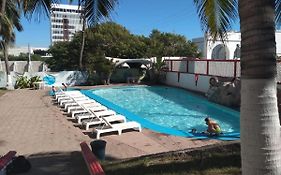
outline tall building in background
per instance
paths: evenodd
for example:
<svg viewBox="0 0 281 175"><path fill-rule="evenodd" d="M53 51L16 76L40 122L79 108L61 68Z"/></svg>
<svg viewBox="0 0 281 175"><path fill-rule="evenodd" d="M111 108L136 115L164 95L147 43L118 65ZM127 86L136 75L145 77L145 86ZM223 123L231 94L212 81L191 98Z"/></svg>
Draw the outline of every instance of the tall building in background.
<svg viewBox="0 0 281 175"><path fill-rule="evenodd" d="M75 33L82 30L82 21L80 18L81 10L79 10L77 5L54 4L53 4L52 3L51 23L51 44L54 44L55 42L62 41L70 41Z"/></svg>

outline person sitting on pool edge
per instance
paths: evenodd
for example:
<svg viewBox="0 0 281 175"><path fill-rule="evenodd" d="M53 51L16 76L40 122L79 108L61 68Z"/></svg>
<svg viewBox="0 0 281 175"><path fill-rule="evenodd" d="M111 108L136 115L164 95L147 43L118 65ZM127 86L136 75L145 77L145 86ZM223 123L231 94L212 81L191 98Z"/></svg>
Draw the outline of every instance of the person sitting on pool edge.
<svg viewBox="0 0 281 175"><path fill-rule="evenodd" d="M51 90L51 94L54 96L56 94L56 90L55 86L52 86Z"/></svg>
<svg viewBox="0 0 281 175"><path fill-rule="evenodd" d="M64 83L62 83L62 86L65 88L62 90L67 91L67 85Z"/></svg>
<svg viewBox="0 0 281 175"><path fill-rule="evenodd" d="M215 134L217 135L222 133L221 130L220 126L213 120L212 120L208 117L206 118L205 119L206 125L208 125L207 133L211 134Z"/></svg>

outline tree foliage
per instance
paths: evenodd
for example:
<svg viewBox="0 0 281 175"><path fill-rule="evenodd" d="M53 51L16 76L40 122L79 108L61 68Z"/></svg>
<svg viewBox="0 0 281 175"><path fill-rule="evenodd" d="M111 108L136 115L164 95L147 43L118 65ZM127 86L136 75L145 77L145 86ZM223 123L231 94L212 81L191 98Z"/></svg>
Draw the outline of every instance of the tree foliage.
<svg viewBox="0 0 281 175"><path fill-rule="evenodd" d="M86 30L86 34L85 53L89 53L93 50L100 50L104 52L106 56L112 57L125 58L137 58L144 57L146 50L146 46L142 41L139 36L132 35L127 29L122 26L112 22L108 22L95 26L97 27L90 28ZM73 42L81 41L81 32L74 37Z"/></svg>
<svg viewBox="0 0 281 175"><path fill-rule="evenodd" d="M35 49L37 50L33 50L33 53L41 56L46 56L48 53L48 51L39 49Z"/></svg>
<svg viewBox="0 0 281 175"><path fill-rule="evenodd" d="M184 36L176 34L168 33L163 33L157 30L153 30L149 37L149 43L148 54L150 57L157 56L170 56L191 57L197 57L200 55L197 51L197 46L193 43L192 42L187 40Z"/></svg>
<svg viewBox="0 0 281 175"><path fill-rule="evenodd" d="M110 84L110 78L115 68L115 64L110 60L105 58L104 53L100 50L99 50L94 54L91 53L86 55L86 64L85 64L87 72L88 72L89 76L89 84Z"/></svg>
<svg viewBox="0 0 281 175"><path fill-rule="evenodd" d="M28 61L28 54L26 53L19 53L21 54L17 56L9 55L9 60L12 61ZM31 57L31 61L45 61L45 59L43 59L40 55L34 54L32 54ZM2 56L3 55L0 55L0 59Z"/></svg>
<svg viewBox="0 0 281 175"><path fill-rule="evenodd" d="M162 59L162 57L157 57L156 60L157 61L152 64L152 69L150 71L150 80L154 81L154 83L159 83L164 80L165 80L166 76L166 72L164 71L162 71L166 68L166 64Z"/></svg>
<svg viewBox="0 0 281 175"><path fill-rule="evenodd" d="M118 24L111 22L107 22L88 29L85 32L86 36L85 45L85 52L83 60L83 63L88 71L90 66L84 64L93 64L92 58L98 55L96 54L101 52L104 56L128 59L141 58L168 56L177 56L196 57L198 56L197 47L192 42L187 40L184 36L170 33L163 33L157 30L153 30L150 36L148 37L131 34L126 28ZM69 70L78 69L79 57L79 50L82 40L82 32L76 34L71 42L63 42L57 43L51 47L49 51L53 56L47 62L52 70L58 71L59 70Z"/></svg>
<svg viewBox="0 0 281 175"><path fill-rule="evenodd" d="M0 6L1 11L0 14L0 43L2 50L3 48L3 53L5 61L6 75L8 76L10 73L9 69L8 56L8 45L15 42L15 34L14 29L15 29L22 32L23 28L20 22L20 12L18 8L18 4L14 1L10 0L2 0Z"/></svg>
<svg viewBox="0 0 281 175"><path fill-rule="evenodd" d="M76 47L75 43L69 42L57 42L59 43L55 43L49 50L53 57L46 59L46 63L47 63L49 68L54 71L69 70L77 70L78 68L78 62L79 48L81 47Z"/></svg>

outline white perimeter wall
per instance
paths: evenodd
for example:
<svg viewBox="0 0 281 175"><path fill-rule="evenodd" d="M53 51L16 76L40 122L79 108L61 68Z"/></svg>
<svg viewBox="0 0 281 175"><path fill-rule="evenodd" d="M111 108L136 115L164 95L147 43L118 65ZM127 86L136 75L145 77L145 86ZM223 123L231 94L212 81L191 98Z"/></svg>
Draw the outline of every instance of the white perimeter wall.
<svg viewBox="0 0 281 175"><path fill-rule="evenodd" d="M168 85L179 87L180 87L191 90L205 93L208 91L209 85L209 79L214 76L229 77L233 77L233 62L214 62L210 63L209 71L210 75L197 75L199 76L197 86L195 84L195 74L193 73L202 73L206 72L206 66L198 66L198 64L200 65L205 63L203 62L199 62L191 61L192 64L189 63L189 69L191 73L189 73L167 72L166 77L166 81L162 82ZM186 61L179 61L174 63L173 64L173 71L187 71L184 69L180 69L186 67ZM276 78L278 83L281 83L281 64L279 61L277 64L277 76ZM237 76L240 77L240 64L237 64ZM179 81L178 83L178 74L180 74ZM184 67L179 65L184 64ZM170 65L168 66L170 70Z"/></svg>
<svg viewBox="0 0 281 175"><path fill-rule="evenodd" d="M178 83L178 73L176 72L167 72L165 84L172 86L180 87L191 90L205 93L208 91L209 87L209 79L212 77L210 76L199 75L197 86L195 84L195 75L193 74L184 73L180 73L180 78Z"/></svg>
<svg viewBox="0 0 281 175"><path fill-rule="evenodd" d="M276 46L276 54L277 56L281 56L281 31L277 31L275 34Z"/></svg>
<svg viewBox="0 0 281 175"><path fill-rule="evenodd" d="M192 43L193 42L198 46L198 50L202 53L202 58L208 59L212 59L212 52L215 47L220 44L225 44L227 48L227 59L233 59L234 55L234 53L237 44L241 45L241 36L240 32L230 32L226 35L228 35L228 40L224 43L221 42L223 41L217 40L214 43L213 40L210 36L205 36L200 38L196 38L192 39ZM275 32L276 50L276 54L277 56L281 56L281 31L277 31Z"/></svg>

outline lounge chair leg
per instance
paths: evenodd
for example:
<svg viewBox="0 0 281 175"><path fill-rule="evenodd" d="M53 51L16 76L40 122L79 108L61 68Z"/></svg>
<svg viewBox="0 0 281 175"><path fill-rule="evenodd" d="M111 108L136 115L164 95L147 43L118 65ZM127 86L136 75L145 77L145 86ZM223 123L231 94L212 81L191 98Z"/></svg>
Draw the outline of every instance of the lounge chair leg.
<svg viewBox="0 0 281 175"><path fill-rule="evenodd" d="M100 133L97 132L96 135L96 139L100 139Z"/></svg>

